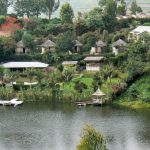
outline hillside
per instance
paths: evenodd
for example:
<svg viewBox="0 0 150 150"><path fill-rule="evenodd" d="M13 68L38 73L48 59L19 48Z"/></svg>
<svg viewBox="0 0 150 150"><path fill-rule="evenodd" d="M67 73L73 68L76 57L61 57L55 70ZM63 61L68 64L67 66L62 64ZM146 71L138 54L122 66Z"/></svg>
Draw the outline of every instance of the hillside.
<svg viewBox="0 0 150 150"><path fill-rule="evenodd" d="M150 84L147 83L150 83L150 77L149 75L145 75L143 76L136 81L128 88L126 92L119 97L117 103L120 105L129 106L135 108L140 108L145 107L150 108L150 103L149 105L150 99Z"/></svg>

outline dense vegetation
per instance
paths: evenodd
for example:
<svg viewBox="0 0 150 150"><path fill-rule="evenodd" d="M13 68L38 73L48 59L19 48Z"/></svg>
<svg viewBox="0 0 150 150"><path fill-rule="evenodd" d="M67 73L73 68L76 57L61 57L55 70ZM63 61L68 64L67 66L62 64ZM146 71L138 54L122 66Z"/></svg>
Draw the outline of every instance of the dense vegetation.
<svg viewBox="0 0 150 150"><path fill-rule="evenodd" d="M150 19L137 19L133 18L117 20L116 15L126 15L125 1L121 0L120 4L113 0L104 0L100 2L98 7L86 13L79 12L77 16L75 16L72 8L68 3L64 4L60 10L60 17L50 19L52 12L56 10L59 6L59 2L46 0L39 1L37 4L35 0L26 2L28 3L23 3L24 1L18 1L11 3L9 0L5 2L5 10L2 10L0 20L0 26L7 26L11 33L10 36L0 37L0 62L3 62L11 60L18 61L29 61L38 60L49 64L57 68L57 72L51 72L35 70L32 69L20 74L18 73L12 73L2 68L0 71L0 81L2 86L0 89L0 98L6 99L18 96L24 100L41 100L52 99L72 101L85 100L91 99L91 95L99 86L107 95L106 99L110 102L115 99L128 89L129 85L130 86L129 90L135 87L132 84L140 77L146 74L148 76L150 72L150 35L146 32L140 35L139 40L128 40L129 32L138 25L149 25ZM85 67L85 63L83 60L85 57L90 55L90 50L98 40L103 40L107 45L103 54L100 54L105 57L105 64L102 70L96 73L88 73L83 71ZM117 39L122 39L129 44L125 51L116 56L112 52L112 45ZM54 52L47 52L41 55L41 48L40 46L47 38L55 42L56 46ZM14 54L16 43L21 40L22 40L27 48L32 49L29 54L20 55ZM70 68L64 69L62 65L59 64L66 60L75 60L79 61L77 68ZM79 53L75 53L73 48L74 40L79 40L83 45L82 49ZM132 15L142 11L140 7L134 2L131 7ZM34 87L24 87L23 83L25 81L31 82L36 81L40 84ZM16 10L16 14L11 14L6 17L8 6L12 4ZM12 88L5 87L5 83L9 83L11 81L17 81L17 86ZM49 19L40 18L39 15L47 12ZM147 96L146 98L141 98L139 99L145 103L149 103ZM8 27L14 24L17 28L15 31ZM8 22L13 18L14 23ZM133 89L132 93L137 90ZM40 2L43 5L39 5Z"/></svg>

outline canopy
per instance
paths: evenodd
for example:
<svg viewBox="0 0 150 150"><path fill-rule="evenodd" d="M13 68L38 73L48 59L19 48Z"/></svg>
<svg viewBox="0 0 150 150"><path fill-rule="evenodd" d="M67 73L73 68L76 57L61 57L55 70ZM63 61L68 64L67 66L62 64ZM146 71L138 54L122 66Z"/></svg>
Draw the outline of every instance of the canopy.
<svg viewBox="0 0 150 150"><path fill-rule="evenodd" d="M93 92L93 96L105 96L105 95L100 89L96 89L98 90L94 93Z"/></svg>

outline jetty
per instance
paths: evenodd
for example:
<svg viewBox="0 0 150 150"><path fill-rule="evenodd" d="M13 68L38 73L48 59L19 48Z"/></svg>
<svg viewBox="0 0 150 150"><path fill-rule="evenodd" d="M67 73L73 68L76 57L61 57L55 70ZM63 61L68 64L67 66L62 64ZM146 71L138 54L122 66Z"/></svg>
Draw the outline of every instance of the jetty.
<svg viewBox="0 0 150 150"><path fill-rule="evenodd" d="M6 101L8 100L0 100L0 105L7 106L14 106L15 107L22 104L24 102L22 101L17 101L20 99L17 98L15 98L11 100Z"/></svg>
<svg viewBox="0 0 150 150"><path fill-rule="evenodd" d="M101 105L105 104L105 99L104 98L105 94L99 89L98 88L96 92L92 94L93 98L91 101L77 102L76 101L77 106L86 106L90 105L97 106L103 106Z"/></svg>

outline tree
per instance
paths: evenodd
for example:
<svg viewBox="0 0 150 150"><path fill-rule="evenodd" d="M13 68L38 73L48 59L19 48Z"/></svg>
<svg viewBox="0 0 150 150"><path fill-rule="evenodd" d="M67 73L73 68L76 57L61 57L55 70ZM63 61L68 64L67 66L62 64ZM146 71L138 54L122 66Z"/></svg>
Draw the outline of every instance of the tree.
<svg viewBox="0 0 150 150"><path fill-rule="evenodd" d="M80 142L77 146L77 150L107 150L106 145L106 143L103 136L98 132L91 126L85 126L83 130L82 136Z"/></svg>
<svg viewBox="0 0 150 150"><path fill-rule="evenodd" d="M95 92L99 87L101 87L103 83L103 78L101 72L97 72L94 76L93 81L93 86Z"/></svg>
<svg viewBox="0 0 150 150"><path fill-rule="evenodd" d="M28 17L35 16L39 17L38 16L42 14L40 13L45 13L46 11L46 0L17 0L15 3L15 8L14 6L16 13L17 11L17 15L23 17L25 15Z"/></svg>
<svg viewBox="0 0 150 150"><path fill-rule="evenodd" d="M104 10L103 20L105 29L107 29L111 30L115 27L117 20L116 21L117 8L117 4L115 0L106 0L106 4Z"/></svg>
<svg viewBox="0 0 150 150"><path fill-rule="evenodd" d="M138 6L136 0L134 0L131 4L131 6L130 11L133 12L131 13L135 15L137 11L138 12L142 12L142 8Z"/></svg>
<svg viewBox="0 0 150 150"><path fill-rule="evenodd" d="M65 24L69 24L73 23L73 21L74 13L72 8L69 3L65 3L61 8L60 13L60 17L63 23Z"/></svg>
<svg viewBox="0 0 150 150"><path fill-rule="evenodd" d="M0 9L1 7L0 11L0 15L5 15L3 16L7 15L7 11L8 7L12 4L13 0L1 0L0 3Z"/></svg>
<svg viewBox="0 0 150 150"><path fill-rule="evenodd" d="M121 0L121 5L118 6L117 11L118 16L119 15L124 15L122 16L126 15L126 4L125 0Z"/></svg>
<svg viewBox="0 0 150 150"><path fill-rule="evenodd" d="M27 33L23 35L22 40L26 47L32 50L33 50L34 46L35 46L33 38L34 37L30 34Z"/></svg>
<svg viewBox="0 0 150 150"><path fill-rule="evenodd" d="M67 52L71 50L72 50L73 46L74 35L71 31L67 31L69 32L66 32L60 35L57 40L56 42L56 46L55 47L56 51L60 53L63 52Z"/></svg>
<svg viewBox="0 0 150 150"><path fill-rule="evenodd" d="M73 69L68 67L68 68L63 70L62 75L62 80L68 82L69 82L73 79L75 71L73 67Z"/></svg>
<svg viewBox="0 0 150 150"><path fill-rule="evenodd" d="M104 28L104 26L102 18L102 10L99 8L97 7L95 8L91 11L85 15L85 22L87 26L89 29L89 30L93 31L91 30L95 30L99 28L102 29Z"/></svg>
<svg viewBox="0 0 150 150"><path fill-rule="evenodd" d="M80 81L76 81L73 83L75 83L74 87L77 92L82 93L84 93L82 92L88 88L86 84Z"/></svg>
<svg viewBox="0 0 150 150"><path fill-rule="evenodd" d="M59 0L56 2L54 1L56 0L45 0L45 3L48 11L49 21L51 18L52 12L56 11L59 7L60 3Z"/></svg>

